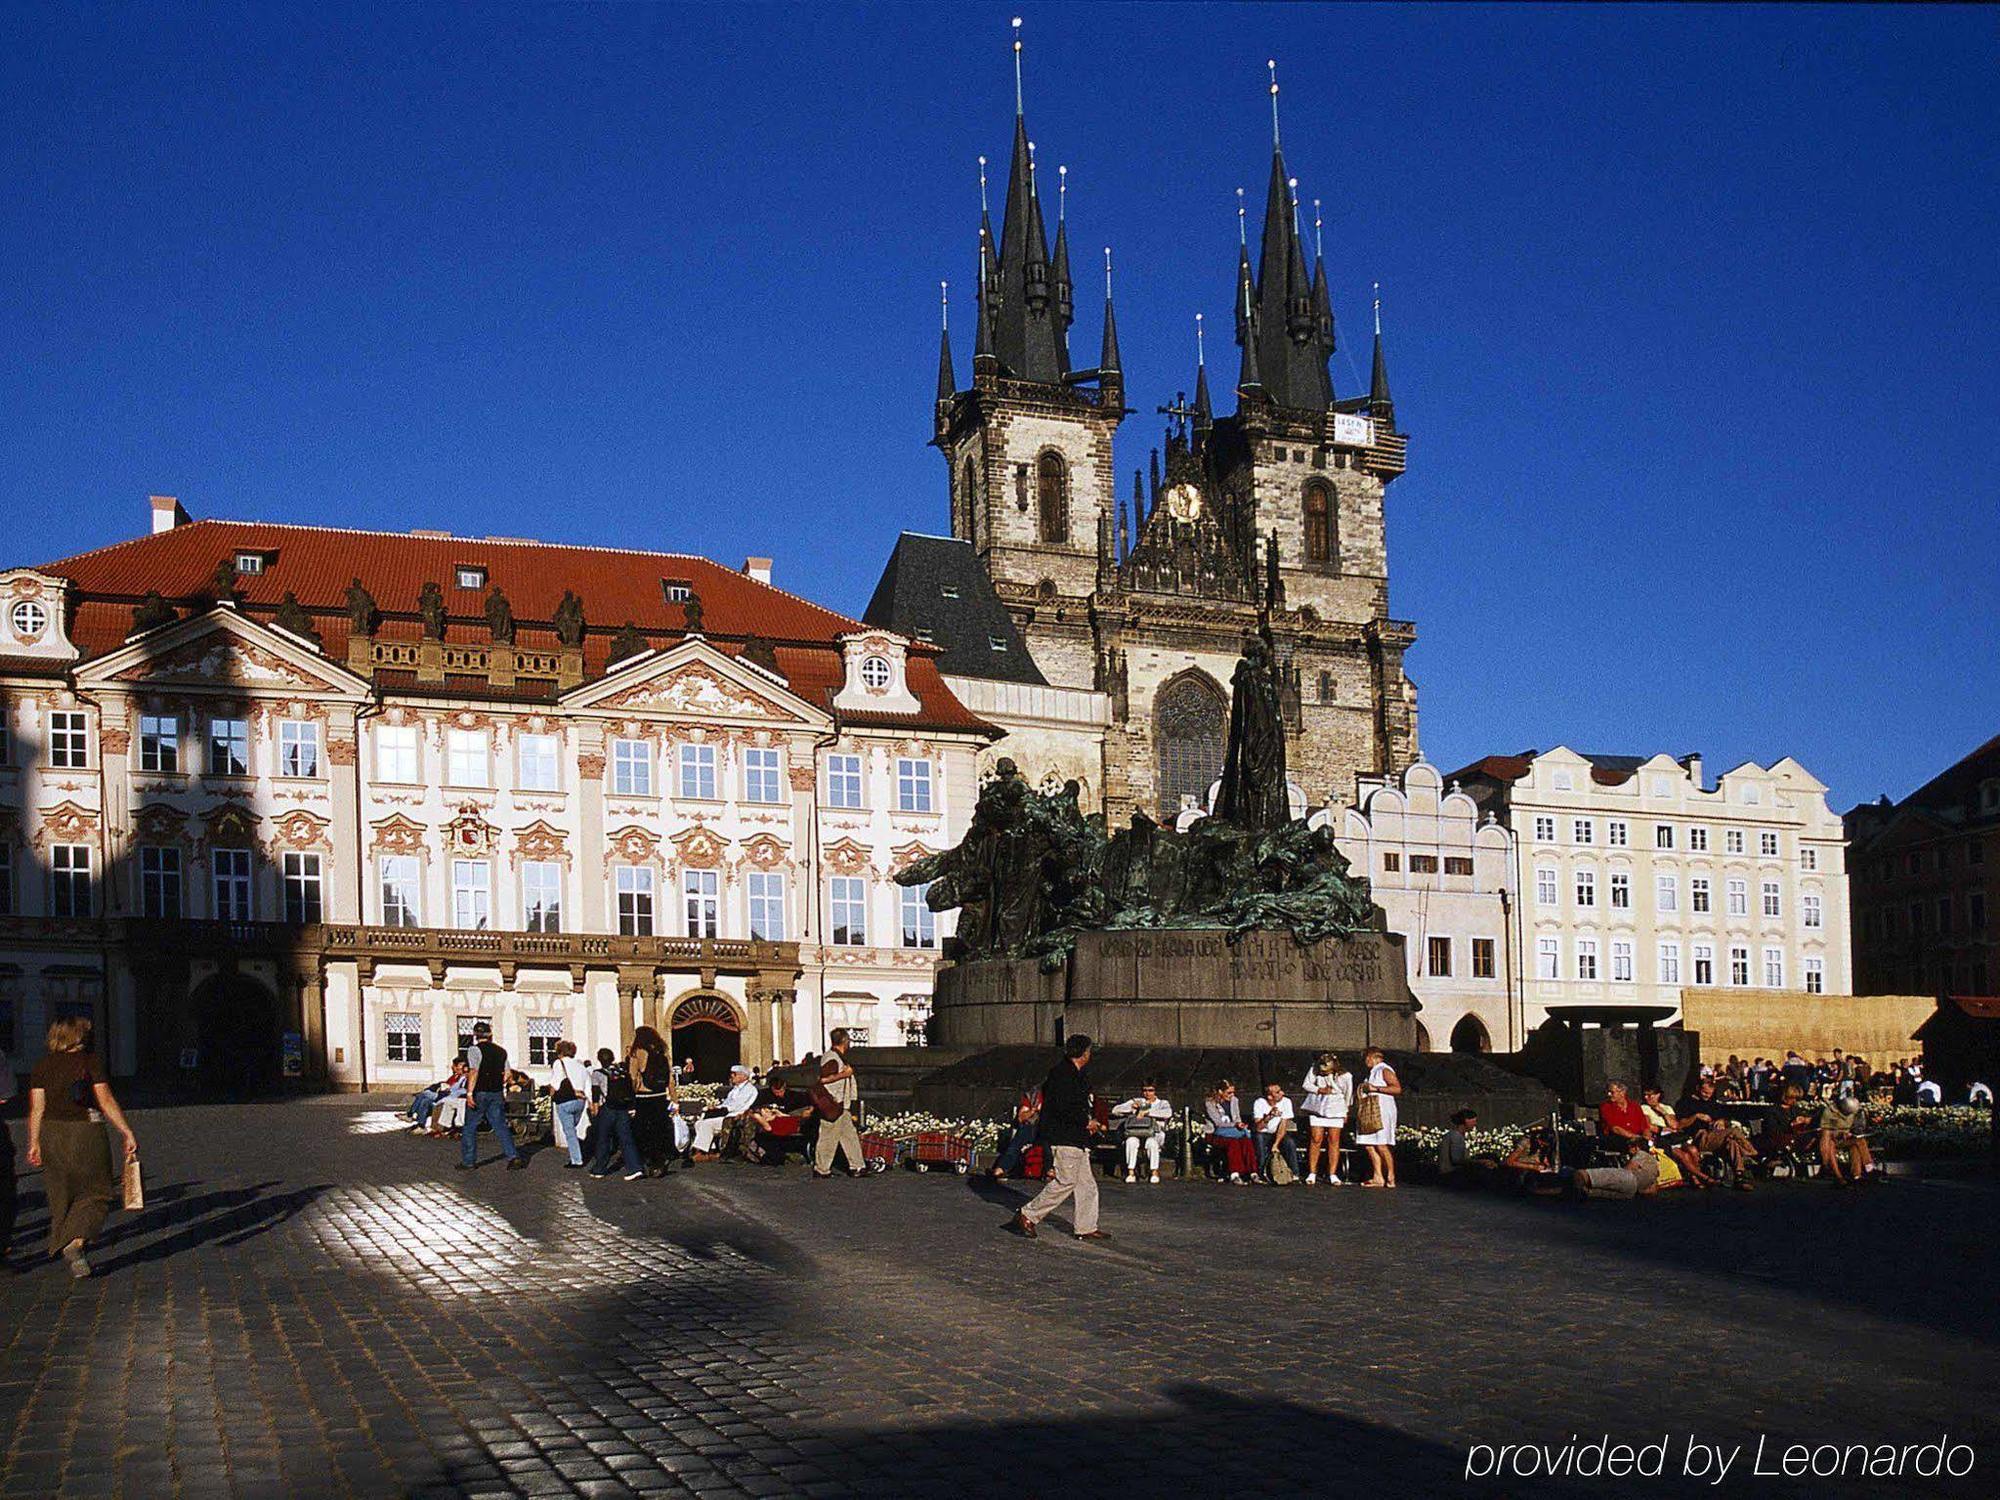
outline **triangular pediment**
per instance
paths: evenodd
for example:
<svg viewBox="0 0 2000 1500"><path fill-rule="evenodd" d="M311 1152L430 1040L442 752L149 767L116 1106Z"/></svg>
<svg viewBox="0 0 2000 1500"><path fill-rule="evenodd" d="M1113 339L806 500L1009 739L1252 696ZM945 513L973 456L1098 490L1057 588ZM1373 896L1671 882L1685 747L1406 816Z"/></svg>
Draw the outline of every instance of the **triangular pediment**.
<svg viewBox="0 0 2000 1500"><path fill-rule="evenodd" d="M688 639L670 649L648 654L618 667L599 680L573 690L563 698L564 707L689 719L791 724L815 728L830 727L830 716L793 694L775 675L728 655L701 639Z"/></svg>
<svg viewBox="0 0 2000 1500"><path fill-rule="evenodd" d="M218 607L206 613L143 636L95 660L78 672L79 686L129 685L219 688L317 694L358 699L368 694L367 682L288 633L264 625L231 608Z"/></svg>

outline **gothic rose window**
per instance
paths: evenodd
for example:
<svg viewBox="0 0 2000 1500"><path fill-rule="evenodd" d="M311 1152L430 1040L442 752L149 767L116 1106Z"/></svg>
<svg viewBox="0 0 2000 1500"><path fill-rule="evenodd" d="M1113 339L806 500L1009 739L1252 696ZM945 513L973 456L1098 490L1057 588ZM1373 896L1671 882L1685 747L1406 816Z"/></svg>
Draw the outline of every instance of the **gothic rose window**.
<svg viewBox="0 0 2000 1500"><path fill-rule="evenodd" d="M1325 564L1333 559L1333 537L1331 496L1328 486L1315 482L1307 485L1304 496L1305 555L1308 563Z"/></svg>
<svg viewBox="0 0 2000 1500"><path fill-rule="evenodd" d="M1197 805L1205 805L1210 786L1221 773L1224 758L1228 705L1220 689L1203 677L1185 677L1167 685L1156 698L1155 711L1160 817L1167 822L1179 815L1184 797L1192 797Z"/></svg>
<svg viewBox="0 0 2000 1500"><path fill-rule="evenodd" d="M1066 465L1060 455L1052 451L1044 451L1037 462L1038 529L1040 542L1050 544L1065 544L1069 538Z"/></svg>

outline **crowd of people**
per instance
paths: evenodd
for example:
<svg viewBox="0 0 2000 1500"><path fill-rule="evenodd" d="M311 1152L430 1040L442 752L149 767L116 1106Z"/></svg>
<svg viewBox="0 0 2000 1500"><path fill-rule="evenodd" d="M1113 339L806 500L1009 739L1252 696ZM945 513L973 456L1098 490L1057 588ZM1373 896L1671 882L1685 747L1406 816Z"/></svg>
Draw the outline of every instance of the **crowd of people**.
<svg viewBox="0 0 2000 1500"><path fill-rule="evenodd" d="M1975 1080L1949 1098L1938 1080L1927 1077L1922 1058L1900 1058L1885 1066L1875 1066L1860 1055L1833 1048L1830 1056L1815 1056L1810 1061L1797 1050L1787 1050L1779 1060L1757 1055L1747 1060L1732 1053L1724 1063L1702 1070L1714 1077L1720 1096L1726 1101L1776 1102L1786 1088L1796 1088L1803 1099L1816 1100L1851 1095L1883 1100L1898 1106L1915 1107L1955 1104L1992 1105L1995 1096L1989 1083Z"/></svg>
<svg viewBox="0 0 2000 1500"><path fill-rule="evenodd" d="M1368 1170L1360 1186L1391 1189L1397 1185L1394 1145L1402 1084L1380 1048L1368 1048L1362 1056L1363 1074L1358 1077L1332 1051L1319 1054L1301 1079L1296 1099L1282 1082L1272 1081L1246 1105L1233 1079L1219 1078L1202 1100L1202 1151L1212 1179L1220 1183L1340 1187L1343 1138ZM1126 1183L1138 1183L1142 1158L1148 1185L1159 1184L1161 1153L1177 1112L1153 1079L1146 1079L1136 1095L1112 1104L1093 1094L1092 1147L1117 1140ZM991 1176L1043 1175L1052 1147L1045 1124L1048 1082L1018 1099Z"/></svg>
<svg viewBox="0 0 2000 1500"><path fill-rule="evenodd" d="M682 1085L692 1077L692 1062L677 1067L656 1028L637 1026L623 1056L606 1047L586 1062L570 1040L558 1042L548 1087L549 1127L569 1169L633 1181L716 1160L772 1161L793 1149L809 1152L815 1179L829 1178L842 1162L850 1177L866 1171L856 1122L857 1078L845 1058L852 1041L846 1029L835 1029L826 1055L806 1060L807 1085L799 1087L776 1065L760 1084L749 1065L737 1063L716 1103L691 1119L683 1109ZM509 1169L524 1169L527 1161L516 1139L516 1122L536 1119L540 1088L528 1074L510 1066L509 1056L483 1021L473 1029L471 1042L445 1076L417 1091L404 1113L413 1135L460 1139L459 1170L475 1170L482 1128L493 1136Z"/></svg>

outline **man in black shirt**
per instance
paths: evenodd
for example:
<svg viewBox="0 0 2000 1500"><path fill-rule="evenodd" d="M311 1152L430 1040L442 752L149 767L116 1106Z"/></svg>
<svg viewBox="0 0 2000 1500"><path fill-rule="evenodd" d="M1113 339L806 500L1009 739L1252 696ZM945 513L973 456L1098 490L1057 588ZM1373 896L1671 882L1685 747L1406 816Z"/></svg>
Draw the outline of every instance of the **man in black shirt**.
<svg viewBox="0 0 2000 1500"><path fill-rule="evenodd" d="M469 1100L462 1132L460 1170L472 1170L476 1164L477 1131L484 1122L498 1139L509 1170L525 1169L527 1161L519 1154L504 1112L508 1053L493 1040L490 1024L481 1020L474 1026L472 1045L467 1048L465 1057L470 1077L468 1088Z"/></svg>
<svg viewBox="0 0 2000 1500"><path fill-rule="evenodd" d="M1018 1213L1012 1227L1025 1237L1035 1238L1038 1224L1067 1199L1074 1198L1073 1213L1076 1237L1081 1240L1102 1240L1110 1237L1097 1226L1098 1194L1089 1159L1090 1138L1102 1129L1092 1109L1092 1091L1087 1069L1092 1050L1090 1037L1079 1034L1067 1039L1064 1059L1056 1064L1042 1085L1042 1107L1038 1125L1038 1142L1048 1150L1051 1166L1050 1180L1036 1197Z"/></svg>

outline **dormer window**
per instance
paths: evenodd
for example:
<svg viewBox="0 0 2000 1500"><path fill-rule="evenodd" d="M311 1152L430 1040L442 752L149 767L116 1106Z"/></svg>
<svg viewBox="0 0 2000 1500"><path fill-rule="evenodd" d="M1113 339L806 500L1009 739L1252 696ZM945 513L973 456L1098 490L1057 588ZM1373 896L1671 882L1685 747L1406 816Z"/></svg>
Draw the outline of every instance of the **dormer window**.
<svg viewBox="0 0 2000 1500"><path fill-rule="evenodd" d="M992 651L998 653L1005 653L1008 649L1007 641L1001 636L989 636L989 646Z"/></svg>
<svg viewBox="0 0 2000 1500"><path fill-rule="evenodd" d="M15 634L26 640L32 640L40 636L48 625L49 617L45 607L34 600L22 600L13 606L10 619Z"/></svg>
<svg viewBox="0 0 2000 1500"><path fill-rule="evenodd" d="M680 579L662 579L663 596L668 603L683 603L691 599L693 592L691 581Z"/></svg>
<svg viewBox="0 0 2000 1500"><path fill-rule="evenodd" d="M484 566L459 564L454 567L455 585L460 589L473 590L485 589L489 574Z"/></svg>
<svg viewBox="0 0 2000 1500"><path fill-rule="evenodd" d="M957 586L948 584L940 585L941 597L948 600L957 600L960 596L960 592Z"/></svg>
<svg viewBox="0 0 2000 1500"><path fill-rule="evenodd" d="M1983 784L1981 790L1981 806L1982 812L2000 811L2000 780L1990 780Z"/></svg>
<svg viewBox="0 0 2000 1500"><path fill-rule="evenodd" d="M932 630L919 628L915 632L915 638L920 642L928 644L934 642L934 634Z"/></svg>
<svg viewBox="0 0 2000 1500"><path fill-rule="evenodd" d="M235 554L234 561L235 570L239 575L248 576L261 575L265 570L267 559L263 552L255 551L240 551Z"/></svg>
<svg viewBox="0 0 2000 1500"><path fill-rule="evenodd" d="M860 669L861 680L865 686L871 689L879 690L887 687L891 679L891 667L887 660L879 656L869 656L863 660Z"/></svg>

